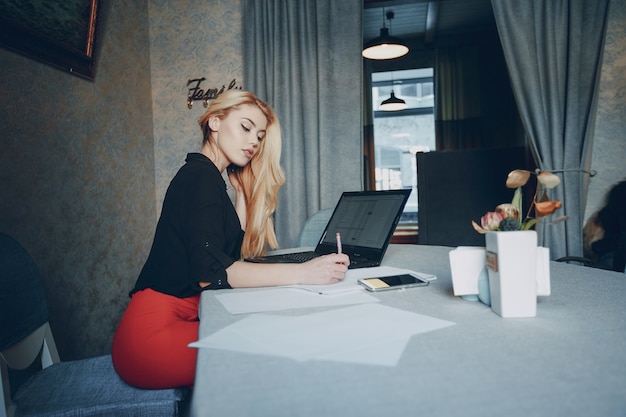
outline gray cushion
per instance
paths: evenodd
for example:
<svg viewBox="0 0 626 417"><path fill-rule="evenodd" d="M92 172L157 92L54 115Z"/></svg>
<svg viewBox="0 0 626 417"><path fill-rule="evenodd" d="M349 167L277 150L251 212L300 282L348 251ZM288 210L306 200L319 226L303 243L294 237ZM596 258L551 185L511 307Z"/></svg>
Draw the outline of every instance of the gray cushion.
<svg viewBox="0 0 626 417"><path fill-rule="evenodd" d="M186 388L158 390L145 390L132 387L121 380L114 369L110 355L93 358L55 364L37 373L23 384L15 395L14 400L17 406L15 417L26 416L79 416L83 417L98 416L137 416L148 417L181 415L182 402L190 391Z"/></svg>

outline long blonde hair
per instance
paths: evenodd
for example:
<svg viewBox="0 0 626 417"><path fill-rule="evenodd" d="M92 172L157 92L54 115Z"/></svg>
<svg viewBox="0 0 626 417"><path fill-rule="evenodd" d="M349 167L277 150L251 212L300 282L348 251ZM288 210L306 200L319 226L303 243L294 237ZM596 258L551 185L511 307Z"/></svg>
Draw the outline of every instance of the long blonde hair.
<svg viewBox="0 0 626 417"><path fill-rule="evenodd" d="M241 250L242 257L253 257L265 254L267 247L274 249L278 247L272 216L277 206L278 192L285 182L284 173L280 165L281 149L281 126L271 107L250 92L232 89L220 94L211 104L205 113L198 121L203 133L203 143L210 142L212 136L209 124L209 119L214 116L224 120L231 110L247 104L257 106L267 118L267 124L265 138L259 144L258 150L250 162L237 172L238 179L243 188L246 201L246 231Z"/></svg>

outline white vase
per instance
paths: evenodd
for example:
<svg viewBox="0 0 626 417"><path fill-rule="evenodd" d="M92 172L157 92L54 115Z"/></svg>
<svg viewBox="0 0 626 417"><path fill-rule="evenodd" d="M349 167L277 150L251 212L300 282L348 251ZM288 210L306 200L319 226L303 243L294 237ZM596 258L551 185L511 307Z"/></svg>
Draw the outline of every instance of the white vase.
<svg viewBox="0 0 626 417"><path fill-rule="evenodd" d="M536 317L537 286L536 274L537 235L535 231L499 231L499 232L486 232L486 255L489 280L491 308L495 313L504 318L531 317Z"/></svg>

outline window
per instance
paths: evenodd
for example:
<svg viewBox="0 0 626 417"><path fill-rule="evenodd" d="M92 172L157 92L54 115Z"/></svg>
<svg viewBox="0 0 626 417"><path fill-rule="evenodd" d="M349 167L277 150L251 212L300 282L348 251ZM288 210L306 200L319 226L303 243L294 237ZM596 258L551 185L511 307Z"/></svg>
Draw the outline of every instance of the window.
<svg viewBox="0 0 626 417"><path fill-rule="evenodd" d="M377 190L404 188L413 188L400 222L405 225L417 225L417 174L415 153L420 152L427 152L435 149L433 68L411 70L380 72L372 73L372 107L374 111L374 140L375 182ZM395 111L380 111L380 103L390 97L392 90L396 97L406 101L407 109Z"/></svg>

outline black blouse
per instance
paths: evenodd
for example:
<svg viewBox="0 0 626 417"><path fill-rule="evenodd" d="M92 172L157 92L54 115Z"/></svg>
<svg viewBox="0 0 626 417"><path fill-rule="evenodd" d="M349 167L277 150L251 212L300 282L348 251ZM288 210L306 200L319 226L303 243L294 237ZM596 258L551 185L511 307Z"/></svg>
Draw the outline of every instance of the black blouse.
<svg viewBox="0 0 626 417"><path fill-rule="evenodd" d="M226 191L226 185L219 171L210 159L199 153L189 153L184 164L171 182L166 193L160 218L158 222L151 250L147 260L130 295L147 288L182 298L191 296L203 290L198 282L211 282L205 289L231 288L227 281L226 268L239 259L243 234L239 220L232 203Z"/></svg>

